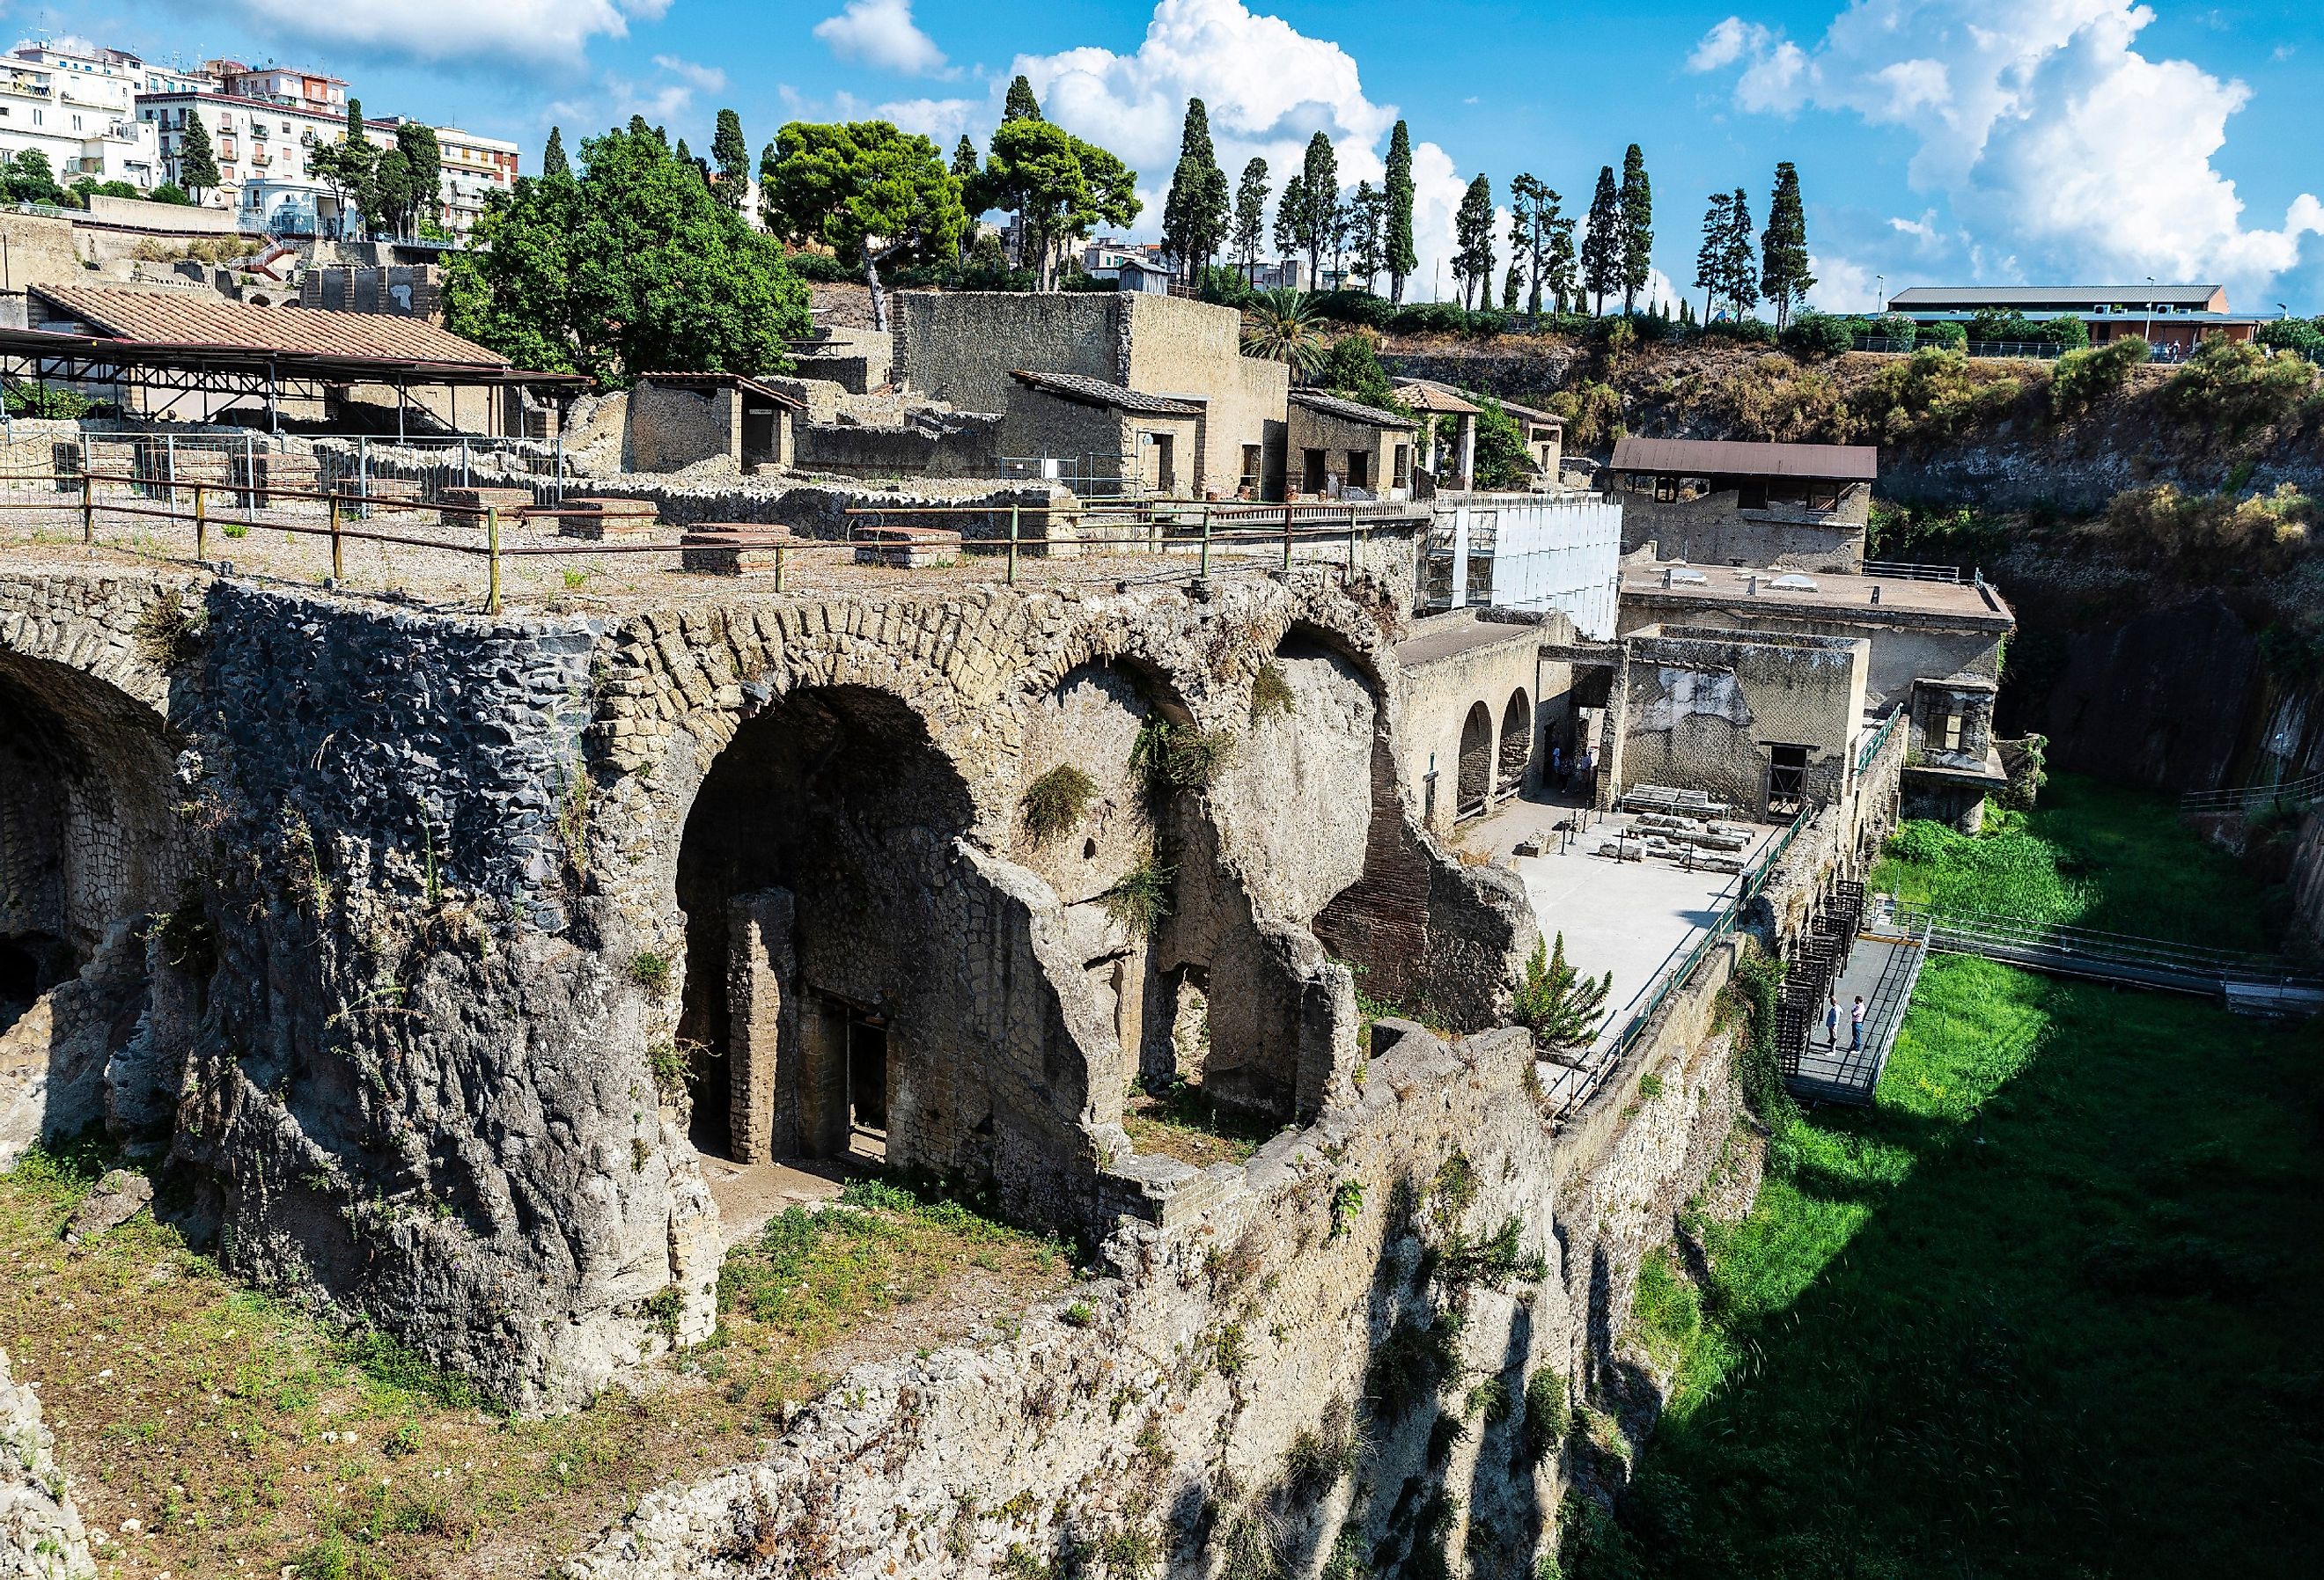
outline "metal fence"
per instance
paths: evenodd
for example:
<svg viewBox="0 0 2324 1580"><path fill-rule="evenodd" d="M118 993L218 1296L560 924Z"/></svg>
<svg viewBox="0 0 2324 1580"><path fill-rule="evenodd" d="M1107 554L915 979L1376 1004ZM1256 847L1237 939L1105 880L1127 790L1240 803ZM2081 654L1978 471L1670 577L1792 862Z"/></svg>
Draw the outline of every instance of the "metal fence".
<svg viewBox="0 0 2324 1580"><path fill-rule="evenodd" d="M2058 975L2087 977L2167 991L2215 994L2232 984L2324 989L2324 979L2282 956L2217 948L2177 941L2070 926L2045 924L1994 913L1938 910L1924 904L1882 896L1882 911L1900 928L1926 928L1932 950L1974 954Z"/></svg>
<svg viewBox="0 0 2324 1580"><path fill-rule="evenodd" d="M1904 716L1906 707L1900 704L1888 716L1859 749L1856 763L1856 772L1859 776L1866 772L1885 746Z"/></svg>
<svg viewBox="0 0 2324 1580"><path fill-rule="evenodd" d="M2241 813L2274 810L2297 811L2324 804L2324 773L2301 779L2265 785L2188 792L2180 798L2181 815Z"/></svg>
<svg viewBox="0 0 2324 1580"><path fill-rule="evenodd" d="M1893 561L1867 560L1860 574L1868 577L1895 580L1914 580L1958 585L1964 579L1961 567ZM1981 570L1972 573L1981 586Z"/></svg>

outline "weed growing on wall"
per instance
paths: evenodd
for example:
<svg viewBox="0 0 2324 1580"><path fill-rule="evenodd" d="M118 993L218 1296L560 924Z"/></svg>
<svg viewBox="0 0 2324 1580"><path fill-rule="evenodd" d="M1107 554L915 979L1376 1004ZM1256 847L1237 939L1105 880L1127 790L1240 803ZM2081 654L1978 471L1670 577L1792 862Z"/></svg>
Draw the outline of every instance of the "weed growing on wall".
<svg viewBox="0 0 2324 1580"><path fill-rule="evenodd" d="M1172 903L1171 883L1176 872L1149 853L1101 896L1101 904L1111 920L1131 938L1147 938L1170 912Z"/></svg>
<svg viewBox="0 0 2324 1580"><path fill-rule="evenodd" d="M1250 711L1250 719L1255 724L1272 715L1290 715L1296 712L1296 697L1286 675L1279 664L1270 661L1261 665L1252 680Z"/></svg>
<svg viewBox="0 0 2324 1580"><path fill-rule="evenodd" d="M1062 764L1042 774L1028 786L1020 799L1019 816L1027 833L1036 845L1047 844L1076 827L1099 790L1096 782L1085 772L1074 764Z"/></svg>
<svg viewBox="0 0 2324 1580"><path fill-rule="evenodd" d="M176 589L167 589L144 608L133 626L133 640L140 657L155 668L169 670L187 663L198 653L207 630L207 610L184 599Z"/></svg>

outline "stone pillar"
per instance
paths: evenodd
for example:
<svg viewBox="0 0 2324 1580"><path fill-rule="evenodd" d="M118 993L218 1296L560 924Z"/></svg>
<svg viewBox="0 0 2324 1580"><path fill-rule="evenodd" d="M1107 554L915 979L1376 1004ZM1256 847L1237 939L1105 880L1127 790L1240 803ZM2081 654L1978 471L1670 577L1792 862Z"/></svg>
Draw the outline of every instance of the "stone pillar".
<svg viewBox="0 0 2324 1580"><path fill-rule="evenodd" d="M737 896L729 901L729 965L728 975L731 1155L737 1163L761 1162L797 1148L790 1134L778 1135L779 1101L778 1064L796 1024L796 965L792 945L795 909L791 892L775 889Z"/></svg>
<svg viewBox="0 0 2324 1580"><path fill-rule="evenodd" d="M1473 488L1476 430L1476 416L1472 413L1465 413L1460 418L1459 439L1460 452L1459 466L1459 488L1465 492Z"/></svg>

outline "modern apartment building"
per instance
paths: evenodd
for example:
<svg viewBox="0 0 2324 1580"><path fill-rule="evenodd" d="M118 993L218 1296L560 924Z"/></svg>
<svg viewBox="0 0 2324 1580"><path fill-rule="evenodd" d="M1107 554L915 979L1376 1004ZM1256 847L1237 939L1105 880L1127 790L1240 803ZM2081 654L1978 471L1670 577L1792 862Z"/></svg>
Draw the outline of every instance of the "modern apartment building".
<svg viewBox="0 0 2324 1580"><path fill-rule="evenodd" d="M133 107L147 69L137 58L117 51L78 51L27 42L0 59L0 157L11 158L26 148L42 152L60 182L68 186L78 180L124 181L145 189L160 180L158 146L152 129L141 123Z"/></svg>
<svg viewBox="0 0 2324 1580"><path fill-rule="evenodd" d="M308 144L337 142L346 135L346 82L323 74L280 66L254 68L230 59L205 61L202 76L216 86L142 93L136 97L137 115L158 130L161 159L169 179L183 185L180 163L189 115L198 115L209 140L220 177L217 189L198 194L207 204L235 208L241 229L297 235L337 235L342 225L339 199L307 166ZM392 124L366 121L380 137L392 139Z"/></svg>
<svg viewBox="0 0 2324 1580"><path fill-rule="evenodd" d="M466 240L491 193L512 189L519 173L519 147L512 142L482 135L450 127L436 127L441 154L442 198L437 219L454 238Z"/></svg>

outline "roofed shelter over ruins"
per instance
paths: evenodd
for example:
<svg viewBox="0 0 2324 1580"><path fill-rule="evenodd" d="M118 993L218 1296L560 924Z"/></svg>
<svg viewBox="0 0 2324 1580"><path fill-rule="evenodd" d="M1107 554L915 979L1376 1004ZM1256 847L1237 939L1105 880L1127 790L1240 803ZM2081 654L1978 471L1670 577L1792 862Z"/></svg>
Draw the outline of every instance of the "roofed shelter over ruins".
<svg viewBox="0 0 2324 1580"><path fill-rule="evenodd" d="M493 436L520 435L554 423L550 408L528 409L522 392L586 386L578 375L519 370L502 356L415 318L237 303L191 291L37 285L27 289L27 328L0 329L0 375L38 383L62 383L117 404L125 415L201 422L234 411L262 413L270 428L281 420L329 420L350 404L392 408L400 433L414 405L447 430Z"/></svg>
<svg viewBox="0 0 2324 1580"><path fill-rule="evenodd" d="M1663 439L1623 438L1614 447L1610 470L1624 504L1623 550L1631 554L1653 543L1658 559L1703 564L1766 566L1812 571L1851 572L1862 569L1872 485L1878 473L1877 447Z"/></svg>

